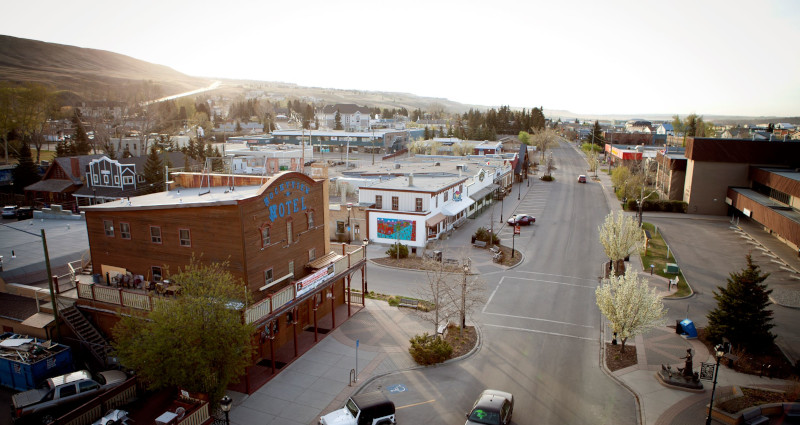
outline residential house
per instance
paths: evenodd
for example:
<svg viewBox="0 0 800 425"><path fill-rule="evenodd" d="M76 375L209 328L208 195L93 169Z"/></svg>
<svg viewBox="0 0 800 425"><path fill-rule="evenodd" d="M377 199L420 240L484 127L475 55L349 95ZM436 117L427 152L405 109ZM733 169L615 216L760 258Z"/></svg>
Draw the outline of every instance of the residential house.
<svg viewBox="0 0 800 425"><path fill-rule="evenodd" d="M73 194L85 184L85 175L84 171L89 163L104 156L96 154L71 157L56 157L46 171L44 177L40 181L25 187L25 194L28 203L39 207L44 205L59 204L65 209L74 209L77 205Z"/></svg>
<svg viewBox="0 0 800 425"><path fill-rule="evenodd" d="M343 130L348 131L365 131L369 129L370 121L370 116L371 108L364 106L359 106L355 104L336 104L332 105L326 105L316 114L321 126L333 129L335 126L335 117L338 111L340 116L340 120Z"/></svg>

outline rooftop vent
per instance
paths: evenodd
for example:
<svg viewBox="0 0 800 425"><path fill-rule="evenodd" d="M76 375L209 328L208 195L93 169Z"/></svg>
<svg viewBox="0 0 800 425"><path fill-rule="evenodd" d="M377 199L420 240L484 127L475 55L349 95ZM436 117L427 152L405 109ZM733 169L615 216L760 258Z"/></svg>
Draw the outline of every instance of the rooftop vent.
<svg viewBox="0 0 800 425"><path fill-rule="evenodd" d="M394 166L395 169L397 169L401 168L401 164L399 163L395 163Z"/></svg>

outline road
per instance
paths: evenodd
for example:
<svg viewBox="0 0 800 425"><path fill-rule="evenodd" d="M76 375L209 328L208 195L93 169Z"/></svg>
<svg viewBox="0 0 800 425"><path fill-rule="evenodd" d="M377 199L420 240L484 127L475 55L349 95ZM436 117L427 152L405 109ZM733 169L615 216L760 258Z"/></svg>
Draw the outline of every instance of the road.
<svg viewBox="0 0 800 425"><path fill-rule="evenodd" d="M524 227L514 243L525 257L525 262L517 268L501 272L488 272L488 266L480 276L487 284L487 302L471 319L480 329L483 344L476 354L461 362L384 376L371 382L363 391L385 388L404 388L391 396L398 407L398 423L454 424L464 421L464 415L482 389L491 388L512 392L516 398L513 424L564 424L637 424L634 396L601 371L600 364L601 316L596 306L594 293L604 257L598 238L598 227L610 210L598 183L578 184L577 175L586 173L586 164L581 155L565 143L552 151L558 168L554 173L556 180L550 184L531 178L531 188L523 184L520 204L515 211L504 210L505 218L515 212L532 214L538 218L533 226ZM414 293L414 286L424 284L424 274L398 271L375 273L374 268L369 274L369 289L379 292L406 295ZM471 233L471 228L489 224L491 214L499 223L499 217L488 211L460 231ZM504 245L511 245L511 230L505 225L499 232ZM520 188L516 184L510 196L516 198Z"/></svg>

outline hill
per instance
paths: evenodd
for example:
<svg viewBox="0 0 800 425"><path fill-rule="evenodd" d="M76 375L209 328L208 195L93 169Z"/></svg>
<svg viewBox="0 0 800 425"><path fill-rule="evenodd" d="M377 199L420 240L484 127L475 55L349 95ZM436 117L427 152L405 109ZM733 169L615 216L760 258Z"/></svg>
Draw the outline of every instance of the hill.
<svg viewBox="0 0 800 425"><path fill-rule="evenodd" d="M36 82L51 86L56 89L72 92L79 97L89 99L105 99L111 88L118 88L145 80L153 81L164 95L175 94L207 86L211 82L207 79L188 76L163 65L158 65L112 52L19 38L0 34L0 79L17 83Z"/></svg>

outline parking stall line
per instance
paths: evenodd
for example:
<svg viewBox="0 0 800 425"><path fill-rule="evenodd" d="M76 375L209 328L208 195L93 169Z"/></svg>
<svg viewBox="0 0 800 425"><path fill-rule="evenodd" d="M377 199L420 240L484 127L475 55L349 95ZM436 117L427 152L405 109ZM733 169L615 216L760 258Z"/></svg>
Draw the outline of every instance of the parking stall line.
<svg viewBox="0 0 800 425"><path fill-rule="evenodd" d="M528 281L546 283L550 283L560 285L576 287L590 289L595 289L597 286L592 286L584 285L555 281L540 279L527 278L511 276L504 276L504 278L507 277L511 279L523 280Z"/></svg>
<svg viewBox="0 0 800 425"><path fill-rule="evenodd" d="M566 322L538 318L523 316L511 315L507 314L486 312L484 314L497 316L504 317L522 319L527 320L540 321L558 324L562 324L566 325L586 328L593 329L594 326L578 324Z"/></svg>
<svg viewBox="0 0 800 425"><path fill-rule="evenodd" d="M565 334L559 333L536 330L531 329L514 327L498 325L488 324L483 325L493 327L504 329L521 331L526 332L543 334L570 338L583 340L590 341L596 341L596 338L583 337Z"/></svg>

